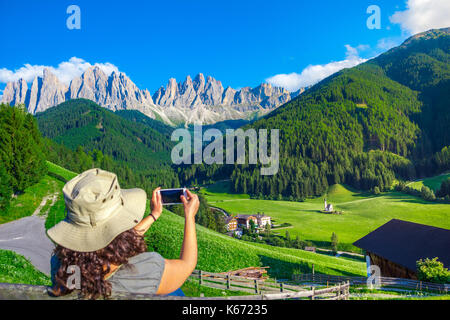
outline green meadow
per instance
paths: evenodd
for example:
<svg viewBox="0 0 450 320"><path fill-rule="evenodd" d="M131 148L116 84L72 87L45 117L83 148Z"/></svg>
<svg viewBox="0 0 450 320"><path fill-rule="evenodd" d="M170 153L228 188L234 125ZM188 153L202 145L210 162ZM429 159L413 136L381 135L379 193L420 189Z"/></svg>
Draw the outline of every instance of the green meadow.
<svg viewBox="0 0 450 320"><path fill-rule="evenodd" d="M440 175L415 181L407 184L407 186L414 188L418 190L421 190L422 186L426 186L428 187L435 192L440 189L440 187L443 181L450 177L450 173L446 173Z"/></svg>
<svg viewBox="0 0 450 320"><path fill-rule="evenodd" d="M230 194L228 182L224 181L201 190L211 206L219 207L233 214L254 214L261 212L272 217L276 225L288 223L293 226L278 230L274 227L273 232L283 235L289 230L291 237L298 235L303 240L309 240L320 246L329 244L332 232L337 234L340 243L354 250L350 244L387 222L393 218L450 229L450 205L424 201L426 200L399 192L388 192L377 195L356 191L341 185L335 185L330 187L326 196L328 202L334 205L335 210L342 211L343 215L327 214L322 212L324 205L323 198L308 199L303 202L264 200L250 199L249 195L235 194Z"/></svg>

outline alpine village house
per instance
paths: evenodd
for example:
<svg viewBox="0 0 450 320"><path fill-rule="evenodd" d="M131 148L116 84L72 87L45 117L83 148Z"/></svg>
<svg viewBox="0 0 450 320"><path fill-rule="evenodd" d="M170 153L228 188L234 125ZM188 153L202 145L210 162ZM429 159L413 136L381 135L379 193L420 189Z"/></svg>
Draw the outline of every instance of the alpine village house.
<svg viewBox="0 0 450 320"><path fill-rule="evenodd" d="M271 226L271 217L264 214L258 214L256 215L249 215L239 214L235 216L229 216L225 219L225 223L227 231L233 233L240 234L243 229L250 229L252 220L257 229L264 229L267 224Z"/></svg>

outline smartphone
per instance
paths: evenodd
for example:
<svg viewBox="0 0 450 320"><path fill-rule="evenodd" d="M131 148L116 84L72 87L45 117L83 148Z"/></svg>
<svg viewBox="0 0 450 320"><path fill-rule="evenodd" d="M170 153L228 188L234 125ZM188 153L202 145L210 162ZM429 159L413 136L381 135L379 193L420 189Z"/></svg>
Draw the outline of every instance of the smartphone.
<svg viewBox="0 0 450 320"><path fill-rule="evenodd" d="M181 195L184 195L186 199L187 197L186 188L177 188L173 189L163 189L159 190L160 194L161 194L162 204L165 205L170 205L181 204Z"/></svg>

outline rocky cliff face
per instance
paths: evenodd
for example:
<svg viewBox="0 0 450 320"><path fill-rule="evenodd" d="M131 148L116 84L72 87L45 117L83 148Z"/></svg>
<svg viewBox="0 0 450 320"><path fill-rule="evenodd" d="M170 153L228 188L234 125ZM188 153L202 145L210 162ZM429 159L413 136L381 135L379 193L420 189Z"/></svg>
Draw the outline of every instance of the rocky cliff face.
<svg viewBox="0 0 450 320"><path fill-rule="evenodd" d="M177 83L175 79L170 79L166 87L162 87L154 93L153 98L148 90L141 90L123 73L114 72L108 76L98 67L90 67L80 77L74 78L68 86L62 83L49 69L45 69L42 77L36 77L29 88L23 79L7 84L1 101L12 105L24 104L30 113L35 114L70 99L83 98L89 99L110 110L133 109L140 111L150 117L160 119L169 124L180 123L198 123L209 124L224 120L248 118L256 113L264 114L289 101L293 96L287 90L267 84L263 84L255 88L246 87L238 90L229 87L224 89L221 82L209 76L205 79L204 74L198 74L193 81L189 75L183 83Z"/></svg>
<svg viewBox="0 0 450 320"><path fill-rule="evenodd" d="M248 87L243 88L238 91L229 87L224 89L221 82L209 76L205 79L204 75L200 73L193 81L189 75L184 82L178 84L174 78L170 79L166 87L162 87L153 95L153 99L156 104L164 107L187 108L194 108L200 106L226 106L235 107L236 110L245 111L263 109L273 109L282 104L290 100L291 96L287 90L277 87L273 87L269 84L263 84L253 89Z"/></svg>

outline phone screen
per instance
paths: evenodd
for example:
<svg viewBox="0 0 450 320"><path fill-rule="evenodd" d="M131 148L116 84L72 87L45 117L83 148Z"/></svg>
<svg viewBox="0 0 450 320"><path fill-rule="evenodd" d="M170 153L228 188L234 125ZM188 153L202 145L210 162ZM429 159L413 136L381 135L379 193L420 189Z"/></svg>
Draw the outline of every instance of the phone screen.
<svg viewBox="0 0 450 320"><path fill-rule="evenodd" d="M184 189L180 188L181 189L172 189L160 190L162 201L163 204L175 204L182 203L180 197L180 196L184 194Z"/></svg>

